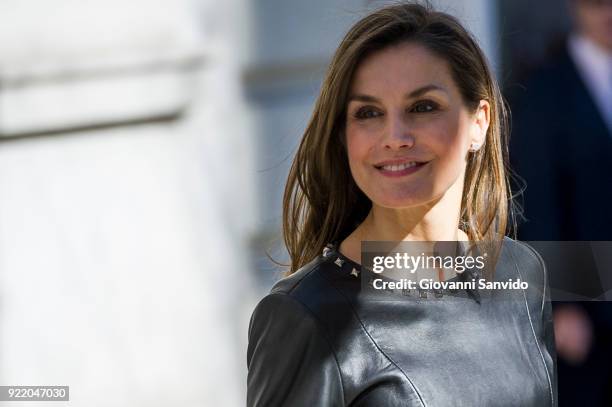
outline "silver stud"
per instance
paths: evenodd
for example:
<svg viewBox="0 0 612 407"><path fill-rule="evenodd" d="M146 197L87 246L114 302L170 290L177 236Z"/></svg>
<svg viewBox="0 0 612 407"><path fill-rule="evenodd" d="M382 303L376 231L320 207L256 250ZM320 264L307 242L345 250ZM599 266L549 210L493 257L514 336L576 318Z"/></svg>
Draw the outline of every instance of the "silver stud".
<svg viewBox="0 0 612 407"><path fill-rule="evenodd" d="M344 265L344 260L342 260L342 259L338 257L334 262L338 267L342 267L343 263Z"/></svg>
<svg viewBox="0 0 612 407"><path fill-rule="evenodd" d="M326 248L325 246L322 253L323 257L328 257L331 251L331 248L326 246Z"/></svg>
<svg viewBox="0 0 612 407"><path fill-rule="evenodd" d="M353 268L350 274L355 277L358 277L359 275L359 271L355 268Z"/></svg>

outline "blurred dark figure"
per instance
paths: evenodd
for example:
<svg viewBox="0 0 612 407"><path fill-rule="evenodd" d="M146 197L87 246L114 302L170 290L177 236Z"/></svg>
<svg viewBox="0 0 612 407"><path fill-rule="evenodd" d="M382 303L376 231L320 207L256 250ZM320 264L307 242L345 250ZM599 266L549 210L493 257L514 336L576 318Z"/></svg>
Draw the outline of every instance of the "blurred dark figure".
<svg viewBox="0 0 612 407"><path fill-rule="evenodd" d="M612 406L611 378L612 374L610 364L612 360L611 311L610 302L599 302L567 303L554 303L554 325L557 353L559 407L576 406Z"/></svg>
<svg viewBox="0 0 612 407"><path fill-rule="evenodd" d="M524 207L527 220L521 227L521 238L525 240L612 240L612 0L569 0L576 28L556 55L524 82L525 88L513 95L512 159L515 170L528 182L524 196Z"/></svg>
<svg viewBox="0 0 612 407"><path fill-rule="evenodd" d="M509 96L513 114L511 158L514 169L526 182L523 200L525 220L519 228L520 240L612 240L612 0L568 0L575 27L556 55L522 82L525 87ZM612 302L555 303L555 328L558 356L559 392L559 406L612 406ZM584 281L600 280L596 268L586 268L580 271ZM575 287L556 287L569 291Z"/></svg>

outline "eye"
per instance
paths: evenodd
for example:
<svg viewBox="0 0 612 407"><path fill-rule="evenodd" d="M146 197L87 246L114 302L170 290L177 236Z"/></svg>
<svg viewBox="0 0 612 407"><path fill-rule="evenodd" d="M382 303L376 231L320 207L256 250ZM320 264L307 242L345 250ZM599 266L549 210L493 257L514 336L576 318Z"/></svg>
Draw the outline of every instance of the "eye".
<svg viewBox="0 0 612 407"><path fill-rule="evenodd" d="M378 111L378 110L371 107L362 107L356 111L354 115L356 119L362 120L374 118L382 116L382 112Z"/></svg>
<svg viewBox="0 0 612 407"><path fill-rule="evenodd" d="M425 101L421 101L416 103L409 112L420 113L427 113L432 112L438 110L439 106L438 104L432 101L426 100Z"/></svg>

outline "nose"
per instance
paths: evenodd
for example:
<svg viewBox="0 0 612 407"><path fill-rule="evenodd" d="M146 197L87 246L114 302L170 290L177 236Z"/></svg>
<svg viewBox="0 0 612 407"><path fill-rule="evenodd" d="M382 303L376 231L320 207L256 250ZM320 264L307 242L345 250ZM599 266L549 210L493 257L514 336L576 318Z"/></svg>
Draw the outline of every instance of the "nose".
<svg viewBox="0 0 612 407"><path fill-rule="evenodd" d="M411 129L404 116L400 114L390 115L388 117L388 125L385 133L384 142L384 148L392 150L409 149L413 147L415 143L415 138Z"/></svg>

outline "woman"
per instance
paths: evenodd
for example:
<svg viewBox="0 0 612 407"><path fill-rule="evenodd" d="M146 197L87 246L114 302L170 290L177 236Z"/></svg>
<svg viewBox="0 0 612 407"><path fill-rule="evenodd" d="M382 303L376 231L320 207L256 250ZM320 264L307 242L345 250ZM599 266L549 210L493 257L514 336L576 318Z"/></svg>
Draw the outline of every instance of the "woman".
<svg viewBox="0 0 612 407"><path fill-rule="evenodd" d="M510 198L505 163L505 111L500 93L480 48L455 18L412 3L383 8L363 18L350 29L334 55L310 121L290 171L285 194L283 221L285 241L292 261L288 273L256 307L249 328L247 404L251 406L535 406L556 405L553 338L544 264L534 251L505 237ZM368 301L361 291L360 278L369 271L360 265L362 241L430 241L501 242L494 278L501 280L519 278L530 283L528 288L492 294L481 301L477 288L468 295L443 295L445 299L425 300L408 296L402 301Z"/></svg>

